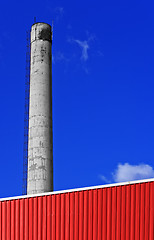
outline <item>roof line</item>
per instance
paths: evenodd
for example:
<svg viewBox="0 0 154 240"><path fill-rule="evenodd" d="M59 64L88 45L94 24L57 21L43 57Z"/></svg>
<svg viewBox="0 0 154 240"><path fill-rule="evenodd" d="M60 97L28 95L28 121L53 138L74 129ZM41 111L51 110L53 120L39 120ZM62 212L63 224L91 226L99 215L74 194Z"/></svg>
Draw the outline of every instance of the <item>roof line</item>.
<svg viewBox="0 0 154 240"><path fill-rule="evenodd" d="M34 194L18 196L12 197L2 198L1 197L0 202L2 201L5 201L21 199L36 197L46 196L51 195L67 193L74 192L90 190L98 189L103 188L115 187L120 186L136 184L150 182L154 182L154 178L149 178L151 179L147 179L132 181L122 182L118 183L102 185L87 187L79 188L64 190L50 192Z"/></svg>

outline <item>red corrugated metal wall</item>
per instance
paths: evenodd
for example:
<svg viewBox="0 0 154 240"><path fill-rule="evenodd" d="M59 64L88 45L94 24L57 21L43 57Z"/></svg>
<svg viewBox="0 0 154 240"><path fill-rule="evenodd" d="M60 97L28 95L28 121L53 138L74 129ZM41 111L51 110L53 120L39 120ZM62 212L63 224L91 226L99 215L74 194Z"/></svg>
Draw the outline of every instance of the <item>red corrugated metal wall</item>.
<svg viewBox="0 0 154 240"><path fill-rule="evenodd" d="M154 182L149 182L130 185L87 190L67 193L55 194L47 196L43 196L5 201L0 202L0 240L73 240L154 240Z"/></svg>

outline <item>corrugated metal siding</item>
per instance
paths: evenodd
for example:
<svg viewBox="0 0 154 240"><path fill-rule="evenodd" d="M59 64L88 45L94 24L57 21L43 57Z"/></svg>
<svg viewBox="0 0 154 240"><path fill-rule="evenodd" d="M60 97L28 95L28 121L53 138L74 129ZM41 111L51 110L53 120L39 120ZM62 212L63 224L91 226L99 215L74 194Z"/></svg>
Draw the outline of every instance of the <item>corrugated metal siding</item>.
<svg viewBox="0 0 154 240"><path fill-rule="evenodd" d="M72 240L154 240L154 182L148 182L146 183L140 183L136 184L95 189L43 196L19 199L0 202L0 240Z"/></svg>

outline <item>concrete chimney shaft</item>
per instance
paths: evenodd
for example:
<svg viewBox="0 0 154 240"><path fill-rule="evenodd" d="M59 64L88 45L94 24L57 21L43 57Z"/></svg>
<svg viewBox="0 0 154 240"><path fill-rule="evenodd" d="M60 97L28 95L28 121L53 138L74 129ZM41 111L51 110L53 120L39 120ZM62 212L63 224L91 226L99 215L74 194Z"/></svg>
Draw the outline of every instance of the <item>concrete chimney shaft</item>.
<svg viewBox="0 0 154 240"><path fill-rule="evenodd" d="M31 194L44 192L48 192L53 190L53 148L52 125L52 78L51 69L52 65L51 63L52 59L51 54L52 37L51 26L45 23L35 23L31 29L31 51L30 74L30 91L29 114L29 129L28 152L28 169L27 190L27 194Z"/></svg>

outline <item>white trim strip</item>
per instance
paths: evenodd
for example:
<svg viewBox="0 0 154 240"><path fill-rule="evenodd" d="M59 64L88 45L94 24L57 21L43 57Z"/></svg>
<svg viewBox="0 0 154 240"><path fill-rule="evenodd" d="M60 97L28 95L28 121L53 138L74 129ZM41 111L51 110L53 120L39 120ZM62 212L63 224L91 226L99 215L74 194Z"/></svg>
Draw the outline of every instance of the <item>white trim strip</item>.
<svg viewBox="0 0 154 240"><path fill-rule="evenodd" d="M71 189L65 190L57 191L42 193L27 195L18 196L5 198L1 198L0 201L7 201L11 200L22 199L36 197L52 195L56 194L60 194L74 192L81 191L92 190L96 189L112 187L117 186L131 185L134 184L150 182L154 182L154 178L149 178L151 179L146 179L133 181L123 182L111 184L101 185L88 187L80 188Z"/></svg>

